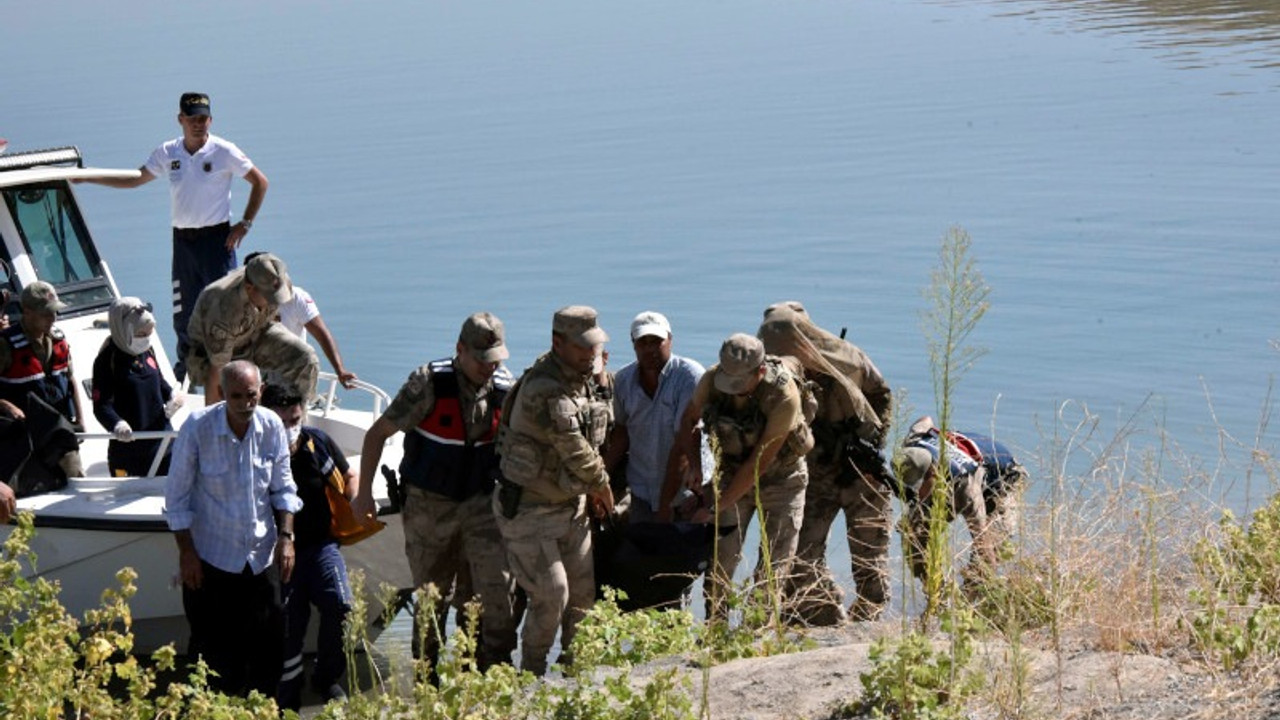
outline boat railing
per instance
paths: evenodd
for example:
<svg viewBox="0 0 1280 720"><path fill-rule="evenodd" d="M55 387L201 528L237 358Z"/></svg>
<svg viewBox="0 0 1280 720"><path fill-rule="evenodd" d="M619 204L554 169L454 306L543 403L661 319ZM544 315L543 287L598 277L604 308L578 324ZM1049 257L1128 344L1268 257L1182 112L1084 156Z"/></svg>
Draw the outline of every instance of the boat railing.
<svg viewBox="0 0 1280 720"><path fill-rule="evenodd" d="M136 431L132 433L133 440L162 440L157 448L151 464L145 477L155 477L173 439L177 437L178 430L163 430L159 431ZM86 432L77 434L77 438L81 440L110 440L115 438L115 434L106 432L100 433Z"/></svg>
<svg viewBox="0 0 1280 720"><path fill-rule="evenodd" d="M335 374L322 371L319 375L318 388L325 388L311 408L311 412L325 418L339 407L336 395L341 383ZM161 440L146 477L155 477L170 445L177 436L177 430L164 430L162 431L136 431L132 433L133 440ZM380 417L384 407L389 406L391 399L387 393L377 386L360 380L354 380L350 389L363 391L372 397L372 420ZM107 432L76 433L79 440L110 440L115 438L114 434Z"/></svg>
<svg viewBox="0 0 1280 720"><path fill-rule="evenodd" d="M318 397L310 411L322 417L327 417L330 413L338 408L337 391L342 385L337 375L326 371L320 371L317 386L322 391L318 393ZM391 398L386 392L376 385L360 380L354 380L350 389L363 391L371 396L373 404L371 416L375 419L381 416L383 408L390 405Z"/></svg>

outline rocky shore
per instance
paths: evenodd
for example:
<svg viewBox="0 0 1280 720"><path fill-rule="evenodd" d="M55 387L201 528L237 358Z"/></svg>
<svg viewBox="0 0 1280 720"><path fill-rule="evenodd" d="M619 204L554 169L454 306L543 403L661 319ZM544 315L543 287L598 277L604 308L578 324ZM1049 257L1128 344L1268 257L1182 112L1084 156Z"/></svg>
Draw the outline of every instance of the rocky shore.
<svg viewBox="0 0 1280 720"><path fill-rule="evenodd" d="M1009 644L994 642L981 644L975 662L987 679L987 687L969 707L969 718L1027 718L1168 720L1229 718L1249 720L1280 717L1280 676L1247 682L1237 677L1212 673L1183 649L1159 653L1112 652L1086 648L1082 643L1070 643L1059 652L1042 649L1031 638L1022 649L1026 679L1019 691L1012 679ZM732 661L709 669L687 668L696 695L700 700L705 677L710 717L714 720L819 720L865 717L845 709L862 694L860 675L872 668L867 653L877 636L901 634L901 622L888 622L812 632L817 648L805 652ZM640 683L649 672L684 662L668 658L635 670L635 680Z"/></svg>

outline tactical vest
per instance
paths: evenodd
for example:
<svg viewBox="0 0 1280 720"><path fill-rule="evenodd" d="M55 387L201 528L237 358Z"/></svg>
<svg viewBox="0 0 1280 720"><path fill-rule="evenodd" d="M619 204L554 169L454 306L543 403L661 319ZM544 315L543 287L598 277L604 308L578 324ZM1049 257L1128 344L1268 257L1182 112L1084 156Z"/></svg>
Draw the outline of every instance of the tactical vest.
<svg viewBox="0 0 1280 720"><path fill-rule="evenodd" d="M761 394L770 392L785 393L788 385L794 383L800 392L802 409L802 421L788 435L774 462L774 467L779 468L791 465L810 451L815 443L810 428L817 405L809 386L798 373L788 368L781 359L773 356L766 356L766 371L757 388L742 407L735 407L734 396L726 394L712 386L709 399L703 410L704 428L716 437L722 468L726 473L747 461L758 445L767 423L767 414L761 403Z"/></svg>
<svg viewBox="0 0 1280 720"><path fill-rule="evenodd" d="M508 411L504 417L499 450L503 475L506 480L524 488L523 501L544 504L576 502L578 497L593 490L563 466L558 454L537 437L512 425L521 389L526 382L541 376L552 376L558 383L563 382L556 360L550 353L541 357L523 375L508 399ZM574 404L578 430L597 452L605 442L612 417L612 404L588 381L585 392L568 397Z"/></svg>
<svg viewBox="0 0 1280 720"><path fill-rule="evenodd" d="M11 348L11 364L7 371L0 376L0 398L12 402L20 408L25 408L27 395L32 392L68 418L76 420L73 390L69 381L70 361L70 348L62 333L56 329L51 329L52 347L47 368L42 365L19 322L0 333L8 342Z"/></svg>
<svg viewBox="0 0 1280 720"><path fill-rule="evenodd" d="M470 440L463 414L458 376L450 359L441 359L429 364L434 400L432 411L405 437L405 454L400 467L400 475L410 484L457 501L463 501L492 490L498 465L495 442L501 418L503 400L511 387L512 378L506 367L499 367L493 375L484 434L478 439Z"/></svg>

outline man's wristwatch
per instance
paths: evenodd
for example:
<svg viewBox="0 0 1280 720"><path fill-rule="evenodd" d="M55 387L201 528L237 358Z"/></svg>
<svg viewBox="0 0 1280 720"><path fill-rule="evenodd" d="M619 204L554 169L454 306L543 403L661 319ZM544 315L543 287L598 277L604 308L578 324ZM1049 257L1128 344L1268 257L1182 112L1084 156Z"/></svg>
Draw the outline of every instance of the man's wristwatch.
<svg viewBox="0 0 1280 720"><path fill-rule="evenodd" d="M246 231L251 229L254 221L248 218L243 218L240 222L244 227Z"/></svg>
<svg viewBox="0 0 1280 720"><path fill-rule="evenodd" d="M295 539L293 531L280 531L278 534L279 538L288 540L292 543Z"/></svg>

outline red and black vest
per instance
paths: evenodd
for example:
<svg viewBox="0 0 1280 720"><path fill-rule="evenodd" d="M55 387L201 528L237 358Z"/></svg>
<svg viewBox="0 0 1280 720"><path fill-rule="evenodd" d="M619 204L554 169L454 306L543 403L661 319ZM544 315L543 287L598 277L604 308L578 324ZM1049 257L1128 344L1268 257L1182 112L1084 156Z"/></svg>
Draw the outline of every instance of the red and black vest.
<svg viewBox="0 0 1280 720"><path fill-rule="evenodd" d="M39 360L20 323L16 323L7 329L0 332L0 336L7 340L11 349L11 365L0 377L0 397L13 403L20 408L25 408L27 394L34 393L70 420L75 420L75 405L70 382L70 347L62 333L55 329L51 329L52 346L47 369Z"/></svg>
<svg viewBox="0 0 1280 720"><path fill-rule="evenodd" d="M405 453L400 468L401 477L410 484L457 501L463 501L492 490L499 463L495 444L501 417L501 407L514 379L505 367L499 367L492 379L493 386L488 398L487 426L483 435L477 440L469 440L462 409L458 376L450 358L429 363L434 399L432 411L405 437Z"/></svg>

